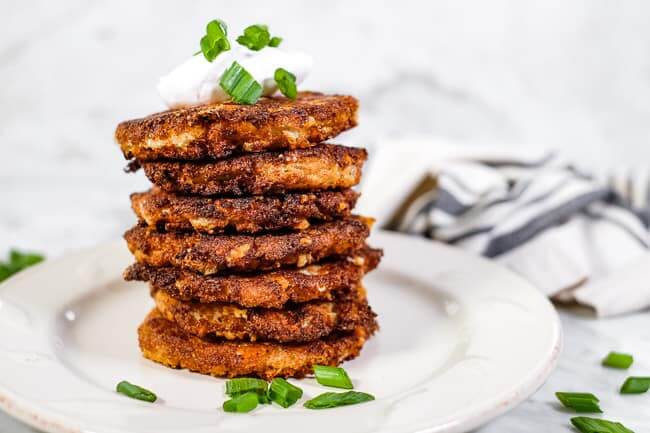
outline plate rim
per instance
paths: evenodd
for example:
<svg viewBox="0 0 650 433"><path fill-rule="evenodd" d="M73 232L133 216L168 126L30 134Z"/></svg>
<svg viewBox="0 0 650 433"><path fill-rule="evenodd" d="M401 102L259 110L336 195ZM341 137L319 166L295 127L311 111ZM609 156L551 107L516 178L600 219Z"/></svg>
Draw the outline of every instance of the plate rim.
<svg viewBox="0 0 650 433"><path fill-rule="evenodd" d="M462 255L474 261L478 260L493 268L498 268L500 272L504 272L517 279L521 285L532 291L550 308L552 320L548 327L552 327L553 343L549 358L539 364L538 369L518 385L511 395L500 398L500 403L487 404L482 410L458 420L451 421L445 424L414 430L413 433L435 433L439 432L452 433L472 430L501 415L512 409L524 401L539 389L557 366L564 342L564 336L558 312L551 302L527 281L509 269L483 257L473 255L461 249L439 242L415 236L380 229L373 231L370 239L381 237L394 237L410 242L430 244L451 254ZM0 383L0 408L7 414L36 429L50 433L93 433L97 430L78 428L79 421L70 416L59 413L52 409L40 405L32 399L21 397ZM26 279L46 266L53 266L77 256L86 255L101 249L109 249L119 245L123 246L123 239L98 244L94 246L71 250L64 254L36 265L5 281L0 284L0 294L5 287Z"/></svg>

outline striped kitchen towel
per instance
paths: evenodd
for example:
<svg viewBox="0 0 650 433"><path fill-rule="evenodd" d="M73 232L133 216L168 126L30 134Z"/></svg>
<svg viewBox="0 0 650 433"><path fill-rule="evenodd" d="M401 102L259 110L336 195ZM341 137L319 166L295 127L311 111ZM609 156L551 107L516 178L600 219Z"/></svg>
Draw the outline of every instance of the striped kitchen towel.
<svg viewBox="0 0 650 433"><path fill-rule="evenodd" d="M650 208L633 208L629 200L602 181L582 172L553 153L549 153L535 160L512 158L453 158L435 161L434 168L428 167L422 181L405 194L401 208L387 225L396 230L441 241L484 256L503 264L522 276L548 296L561 301L573 301L592 307L599 316L620 314L650 307L650 237L648 231Z"/></svg>

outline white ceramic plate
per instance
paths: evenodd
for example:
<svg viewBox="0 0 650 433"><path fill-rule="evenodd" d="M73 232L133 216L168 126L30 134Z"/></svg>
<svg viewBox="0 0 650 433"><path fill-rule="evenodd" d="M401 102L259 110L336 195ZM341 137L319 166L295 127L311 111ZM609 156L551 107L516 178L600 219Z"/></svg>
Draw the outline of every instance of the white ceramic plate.
<svg viewBox="0 0 650 433"><path fill-rule="evenodd" d="M0 407L31 425L48 432L139 433L290 432L307 430L311 433L354 432L466 432L513 407L535 391L554 368L561 345L561 330L557 315L547 300L523 280L494 264L443 245L416 238L384 233L374 234L371 244L385 248L385 257L380 267L365 279L371 305L379 315L380 332L369 341L358 359L344 364L357 389L374 394L377 400L365 404L320 411L306 410L300 403L289 409L267 405L248 414L227 414L222 411L224 380L166 368L142 358L137 345L136 328L152 306L145 284L123 283L120 272L133 260L121 241L47 262L22 273L0 287ZM113 392L118 381L127 380L155 391L160 399L154 405L130 399ZM303 401L326 390L311 379L294 381L305 390Z"/></svg>

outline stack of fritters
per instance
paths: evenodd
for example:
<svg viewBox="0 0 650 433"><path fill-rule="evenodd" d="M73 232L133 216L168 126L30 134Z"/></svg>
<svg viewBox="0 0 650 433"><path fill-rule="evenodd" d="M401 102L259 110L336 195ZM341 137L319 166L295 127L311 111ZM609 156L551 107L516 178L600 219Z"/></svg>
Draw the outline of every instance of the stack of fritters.
<svg viewBox="0 0 650 433"><path fill-rule="evenodd" d="M378 328L360 279L378 265L382 253L365 245L373 220L350 214L359 195L350 188L359 182L366 153L363 149L320 143L356 125L357 102L353 97L302 93L294 102L284 98L263 98L253 106L224 103L168 111L120 124L115 135L126 157L134 160L131 167L142 167L155 186L149 191L131 195L132 207L140 222L124 235L136 262L125 271L126 280L148 281L156 307L139 328L139 344L145 357L170 366L218 376L256 375L267 379L277 376L302 376L312 371L313 364L335 365L357 356L368 337Z"/></svg>

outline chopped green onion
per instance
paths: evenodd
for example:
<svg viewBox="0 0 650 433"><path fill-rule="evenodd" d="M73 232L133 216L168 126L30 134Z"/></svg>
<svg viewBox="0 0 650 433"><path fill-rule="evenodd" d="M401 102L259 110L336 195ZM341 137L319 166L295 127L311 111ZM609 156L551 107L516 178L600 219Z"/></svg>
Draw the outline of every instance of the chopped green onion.
<svg viewBox="0 0 650 433"><path fill-rule="evenodd" d="M319 409L332 408L340 406L351 405L371 401L375 399L372 395L366 393L354 391L346 391L348 392L339 393L329 392L321 394L314 398L304 403L304 407L311 409Z"/></svg>
<svg viewBox="0 0 650 433"><path fill-rule="evenodd" d="M277 85L282 94L291 100L295 100L297 96L297 92L296 79L295 75L285 69L281 68L277 68L274 74L274 78Z"/></svg>
<svg viewBox="0 0 650 433"><path fill-rule="evenodd" d="M270 404L271 402L271 400L268 394L268 392L266 393L258 393L258 402L261 404Z"/></svg>
<svg viewBox="0 0 650 433"><path fill-rule="evenodd" d="M146 389L136 385L130 383L126 381L120 381L116 387L116 391L131 398L154 403L158 397L154 393Z"/></svg>
<svg viewBox="0 0 650 433"><path fill-rule="evenodd" d="M650 377L628 377L622 386L620 390L620 394L638 394L647 392L650 388Z"/></svg>
<svg viewBox="0 0 650 433"><path fill-rule="evenodd" d="M269 45L271 38L267 25L256 24L248 27L244 30L243 34L236 39L239 44L245 46L251 50L258 51Z"/></svg>
<svg viewBox="0 0 650 433"><path fill-rule="evenodd" d="M246 413L251 411L257 407L258 403L258 394L255 392L246 392L248 393L241 394L228 400L223 403L223 410L227 412Z"/></svg>
<svg viewBox="0 0 650 433"><path fill-rule="evenodd" d="M19 272L44 260L42 255L35 253L26 253L14 249L10 251L8 261L4 262L0 262L0 282Z"/></svg>
<svg viewBox="0 0 650 433"><path fill-rule="evenodd" d="M633 356L628 354L615 352L610 352L604 360L603 358L602 365L604 366L621 369L628 369L633 363Z"/></svg>
<svg viewBox="0 0 650 433"><path fill-rule="evenodd" d="M268 394L270 399L286 409L294 404L302 397L303 393L302 389L291 384L282 378L275 378L271 383Z"/></svg>
<svg viewBox="0 0 650 433"><path fill-rule="evenodd" d="M217 56L223 52L230 50L231 46L227 38L227 26L222 20L211 20L206 27L206 34L201 38L200 43L201 50L194 55L202 52L206 60L212 62Z"/></svg>
<svg viewBox="0 0 650 433"><path fill-rule="evenodd" d="M253 78L251 74L247 71L238 63L235 60L230 67L225 71L220 80L220 87L231 97L233 101L242 104L255 104L261 95L263 90L261 85Z"/></svg>
<svg viewBox="0 0 650 433"><path fill-rule="evenodd" d="M281 43L283 40L283 38L275 36L271 38L268 44L268 46L273 47L278 47Z"/></svg>
<svg viewBox="0 0 650 433"><path fill-rule="evenodd" d="M241 394L251 391L263 394L265 394L268 386L267 382L261 379L255 378L245 378L239 378L231 379L226 382L226 394L232 397Z"/></svg>
<svg viewBox="0 0 650 433"><path fill-rule="evenodd" d="M581 433L634 433L633 431L627 428L620 423L607 420L587 417L575 417L571 418L571 422Z"/></svg>
<svg viewBox="0 0 650 433"><path fill-rule="evenodd" d="M353 385L344 368L319 365L314 365L313 370L318 383L325 386L347 389L353 389Z"/></svg>
<svg viewBox="0 0 650 433"><path fill-rule="evenodd" d="M599 399L594 395L590 393L580 393L560 392L556 392L556 396L563 405L568 408L573 409L577 412L588 413L603 413L599 406Z"/></svg>

